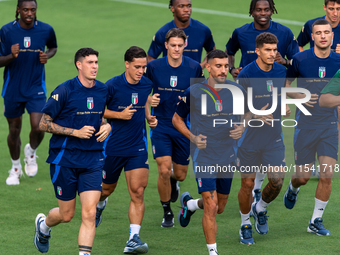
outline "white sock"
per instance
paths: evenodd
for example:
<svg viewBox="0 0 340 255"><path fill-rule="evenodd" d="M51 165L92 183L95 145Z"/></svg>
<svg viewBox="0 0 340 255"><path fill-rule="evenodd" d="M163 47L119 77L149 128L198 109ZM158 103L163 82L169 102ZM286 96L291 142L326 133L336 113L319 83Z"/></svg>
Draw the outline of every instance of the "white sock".
<svg viewBox="0 0 340 255"><path fill-rule="evenodd" d="M250 217L250 212L246 214L242 214L240 211L241 219L241 226L246 224L250 224L251 226Z"/></svg>
<svg viewBox="0 0 340 255"><path fill-rule="evenodd" d="M291 182L290 180L290 184L288 185L290 185L290 189L294 192L295 192L295 193L299 191L300 187L298 188L293 187Z"/></svg>
<svg viewBox="0 0 340 255"><path fill-rule="evenodd" d="M216 243L212 244L207 244L208 252L209 250L209 255L217 255L217 247Z"/></svg>
<svg viewBox="0 0 340 255"><path fill-rule="evenodd" d="M257 189L261 189L262 185L263 182L266 176L266 173L256 172L256 177L254 181L254 190Z"/></svg>
<svg viewBox="0 0 340 255"><path fill-rule="evenodd" d="M129 240L133 238L134 235L137 234L139 235L139 233L141 226L136 224L130 224L130 235Z"/></svg>
<svg viewBox="0 0 340 255"><path fill-rule="evenodd" d="M104 201L99 201L97 205L97 208L102 209L105 207L108 200L108 196Z"/></svg>
<svg viewBox="0 0 340 255"><path fill-rule="evenodd" d="M267 207L270 203L267 203L262 200L262 196L260 200L256 205L256 211L259 212L265 211Z"/></svg>
<svg viewBox="0 0 340 255"><path fill-rule="evenodd" d="M193 212L197 210L201 209L198 205L198 203L199 199L192 199L187 202L187 206L188 210L192 211Z"/></svg>
<svg viewBox="0 0 340 255"><path fill-rule="evenodd" d="M79 252L79 255L90 255L90 253L86 252Z"/></svg>
<svg viewBox="0 0 340 255"><path fill-rule="evenodd" d="M36 151L36 149L32 149L31 145L29 143L29 147L28 147L30 154L34 154Z"/></svg>
<svg viewBox="0 0 340 255"><path fill-rule="evenodd" d="M315 205L313 214L311 222L313 223L316 218L322 218L322 216L324 212L326 206L328 202L328 201L325 202L320 200L316 198L315 199Z"/></svg>
<svg viewBox="0 0 340 255"><path fill-rule="evenodd" d="M16 160L11 159L12 163L12 165L14 168L18 168L21 167L20 158Z"/></svg>
<svg viewBox="0 0 340 255"><path fill-rule="evenodd" d="M45 220L43 220L40 224L40 232L41 232L46 235L49 235L50 231L51 228L46 225Z"/></svg>

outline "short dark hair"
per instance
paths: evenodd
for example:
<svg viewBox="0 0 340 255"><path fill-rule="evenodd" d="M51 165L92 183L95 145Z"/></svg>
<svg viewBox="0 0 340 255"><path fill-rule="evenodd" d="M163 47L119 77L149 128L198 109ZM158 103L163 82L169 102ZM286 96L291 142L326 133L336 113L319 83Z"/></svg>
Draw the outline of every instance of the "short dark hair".
<svg viewBox="0 0 340 255"><path fill-rule="evenodd" d="M208 63L211 59L218 58L222 59L223 58L228 58L228 57L227 53L221 50L215 49L208 53L207 57L207 61Z"/></svg>
<svg viewBox="0 0 340 255"><path fill-rule="evenodd" d="M17 7L18 8L20 8L23 2L35 2L36 4L37 6L37 4L36 0L18 0ZM19 18L19 13L17 9L16 12L15 18L18 22ZM36 16L35 18L35 22L37 20Z"/></svg>
<svg viewBox="0 0 340 255"><path fill-rule="evenodd" d="M185 41L187 38L187 36L186 36L184 31L181 29L175 28L173 28L169 30L166 35L166 42L168 43L169 39L173 37L177 37L181 38Z"/></svg>
<svg viewBox="0 0 340 255"><path fill-rule="evenodd" d="M256 37L256 48L259 48L263 46L263 44L276 44L278 43L278 39L277 38L274 34L268 32L264 32L260 34Z"/></svg>
<svg viewBox="0 0 340 255"><path fill-rule="evenodd" d="M340 4L340 0L325 0L324 3L326 7L329 2L333 2L339 4Z"/></svg>
<svg viewBox="0 0 340 255"><path fill-rule="evenodd" d="M126 51L124 57L124 61L132 62L134 58L147 58L146 52L141 48L136 46L132 46Z"/></svg>
<svg viewBox="0 0 340 255"><path fill-rule="evenodd" d="M76 64L77 61L81 61L81 59L86 57L87 56L92 55L96 55L98 58L99 53L93 49L91 48L82 48L78 50L75 55L74 62L75 65L78 70L78 68Z"/></svg>
<svg viewBox="0 0 340 255"><path fill-rule="evenodd" d="M254 10L255 10L256 4L259 1L264 1L262 0L252 0L250 4L249 16L251 16ZM272 13L276 13L276 14L278 13L275 7L275 4L273 0L264 0L267 1L269 4L270 8L272 12Z"/></svg>
<svg viewBox="0 0 340 255"><path fill-rule="evenodd" d="M169 8L170 10L176 0L170 0L169 4Z"/></svg>
<svg viewBox="0 0 340 255"><path fill-rule="evenodd" d="M331 32L332 30L332 26L329 21L328 21L325 19L319 19L315 21L312 25L312 33L313 31L314 26L319 25L329 25L331 28Z"/></svg>

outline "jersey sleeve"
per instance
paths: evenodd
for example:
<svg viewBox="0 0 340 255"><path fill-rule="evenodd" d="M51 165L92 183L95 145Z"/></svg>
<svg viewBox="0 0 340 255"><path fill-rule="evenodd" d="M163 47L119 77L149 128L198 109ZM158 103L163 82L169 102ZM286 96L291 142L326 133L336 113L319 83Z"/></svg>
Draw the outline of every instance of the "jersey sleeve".
<svg viewBox="0 0 340 255"><path fill-rule="evenodd" d="M208 52L209 52L213 50L215 45L212 34L211 30L208 28L207 27L205 41L203 46L207 53Z"/></svg>
<svg viewBox="0 0 340 255"><path fill-rule="evenodd" d="M47 48L51 49L52 48L57 48L57 42L55 33L53 28L51 26L50 30L49 37L46 43Z"/></svg>
<svg viewBox="0 0 340 255"><path fill-rule="evenodd" d="M325 86L321 92L321 94L325 94L329 93L336 96L340 95L340 70L337 71L337 72L327 85Z"/></svg>
<svg viewBox="0 0 340 255"><path fill-rule="evenodd" d="M44 107L42 111L44 113L48 115L53 119L55 119L57 117L64 107L67 100L67 90L64 85L59 85L51 94L51 95Z"/></svg>
<svg viewBox="0 0 340 255"><path fill-rule="evenodd" d="M5 56L9 54L7 49L6 46L5 34L2 28L0 31L0 56Z"/></svg>
<svg viewBox="0 0 340 255"><path fill-rule="evenodd" d="M198 65L196 69L196 78L204 78L204 73L201 67L201 65Z"/></svg>
<svg viewBox="0 0 340 255"><path fill-rule="evenodd" d="M246 71L242 70L241 71L237 77L236 79L236 83L240 85L243 89L245 91L246 91L248 86L249 86L249 82L248 78L245 74L245 72Z"/></svg>
<svg viewBox="0 0 340 255"><path fill-rule="evenodd" d="M286 56L289 60L292 59L295 54L299 52L299 47L298 43L295 38L292 32L289 29L289 32L287 40L288 48L287 46Z"/></svg>
<svg viewBox="0 0 340 255"><path fill-rule="evenodd" d="M310 36L308 22L306 22L304 26L303 26L297 39L298 43L298 46L304 47L305 45L309 43L311 39L311 34Z"/></svg>
<svg viewBox="0 0 340 255"><path fill-rule="evenodd" d="M294 81L299 75L298 65L299 65L297 60L295 59L297 58L293 58L291 66L290 64L287 70L287 76L286 76L289 81Z"/></svg>
<svg viewBox="0 0 340 255"><path fill-rule="evenodd" d="M165 46L164 44L165 38L166 37L162 38L162 33L161 33L158 31L154 36L153 38L147 54L152 57L152 58L157 59L158 57L162 52Z"/></svg>
<svg viewBox="0 0 340 255"><path fill-rule="evenodd" d="M239 45L237 30L234 30L234 31L227 44L226 43L226 47L228 54L229 55L235 55L236 53L240 48L240 43Z"/></svg>
<svg viewBox="0 0 340 255"><path fill-rule="evenodd" d="M186 118L187 116L190 112L190 86L184 93L182 99L177 106L176 111L177 114L182 118Z"/></svg>

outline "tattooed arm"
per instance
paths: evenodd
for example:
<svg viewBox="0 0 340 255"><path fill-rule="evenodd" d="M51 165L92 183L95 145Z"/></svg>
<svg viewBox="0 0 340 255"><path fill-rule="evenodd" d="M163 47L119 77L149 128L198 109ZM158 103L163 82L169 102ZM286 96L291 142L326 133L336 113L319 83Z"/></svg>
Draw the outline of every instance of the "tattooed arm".
<svg viewBox="0 0 340 255"><path fill-rule="evenodd" d="M79 130L65 127L63 127L53 122L53 120L49 115L45 114L43 114L42 118L39 124L39 127L41 131L47 132L55 134L62 135L72 136L84 139L88 139L92 136L95 131L95 128L91 126L85 126L80 129Z"/></svg>

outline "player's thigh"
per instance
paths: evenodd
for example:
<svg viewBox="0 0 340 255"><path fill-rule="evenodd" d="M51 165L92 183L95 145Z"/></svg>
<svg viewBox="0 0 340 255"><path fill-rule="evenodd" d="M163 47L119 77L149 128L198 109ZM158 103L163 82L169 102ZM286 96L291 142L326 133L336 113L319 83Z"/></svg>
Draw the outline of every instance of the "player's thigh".
<svg viewBox="0 0 340 255"><path fill-rule="evenodd" d="M127 157L123 157L113 156L108 155L105 160L105 163L102 172L102 179L103 185L104 183L106 187L111 189L118 181L122 170L128 160L128 158Z"/></svg>
<svg viewBox="0 0 340 255"><path fill-rule="evenodd" d="M338 143L339 139L338 130L337 128L332 128L330 129L324 130L324 131L321 136L319 143L317 145L317 154L319 159L320 169L320 176L322 179L322 175L329 176L330 173L333 173L334 167L338 158Z"/></svg>
<svg viewBox="0 0 340 255"><path fill-rule="evenodd" d="M78 176L77 169L60 166L61 165L50 164L50 175L52 183L54 187L55 195L56 196L58 200L65 201L69 201L75 199L77 192L78 180Z"/></svg>
<svg viewBox="0 0 340 255"><path fill-rule="evenodd" d="M156 131L152 131L151 141L152 143L152 150L154 159L156 159L160 157L168 156L172 157L172 145L171 138L169 135L155 130Z"/></svg>
<svg viewBox="0 0 340 255"><path fill-rule="evenodd" d="M125 174L128 188L130 193L143 193L145 188L146 188L148 182L149 170L148 159L148 155L146 154L147 155L142 155L134 157L131 157L125 166L124 171L125 169Z"/></svg>
<svg viewBox="0 0 340 255"><path fill-rule="evenodd" d="M89 191L84 191L79 193L80 201L81 205L82 215L85 213L91 212L92 210L92 214L96 211L96 207L99 201L101 193L101 191L97 190L87 190Z"/></svg>
<svg viewBox="0 0 340 255"><path fill-rule="evenodd" d="M335 168L336 166L336 159L333 158L328 156L319 156L318 159L319 159L320 173L320 178L332 178L334 172L340 170ZM339 168L338 165L337 167Z"/></svg>
<svg viewBox="0 0 340 255"><path fill-rule="evenodd" d="M58 199L59 213L62 219L67 219L67 221L71 220L73 217L75 212L76 204L76 200L74 197L74 199L66 201L65 201Z"/></svg>
<svg viewBox="0 0 340 255"><path fill-rule="evenodd" d="M175 131L171 137L172 145L172 161L178 165L187 166L189 165L190 159L190 143L189 139L188 139L180 133Z"/></svg>
<svg viewBox="0 0 340 255"><path fill-rule="evenodd" d="M16 118L21 117L24 112L25 112L25 108L26 102L12 102L14 101L4 99L4 116L9 119L13 119Z"/></svg>

